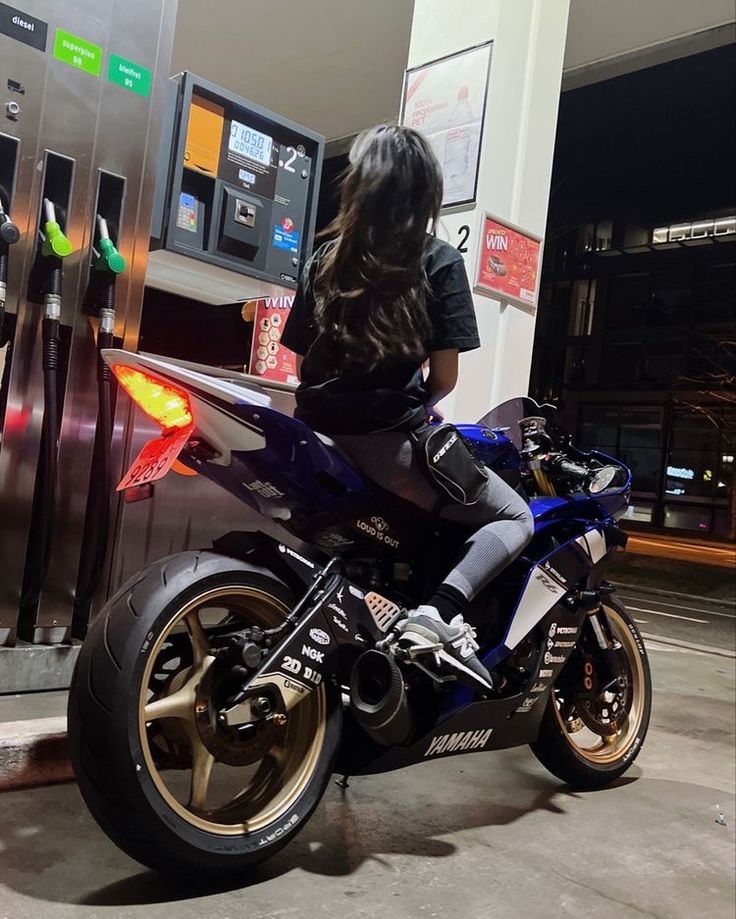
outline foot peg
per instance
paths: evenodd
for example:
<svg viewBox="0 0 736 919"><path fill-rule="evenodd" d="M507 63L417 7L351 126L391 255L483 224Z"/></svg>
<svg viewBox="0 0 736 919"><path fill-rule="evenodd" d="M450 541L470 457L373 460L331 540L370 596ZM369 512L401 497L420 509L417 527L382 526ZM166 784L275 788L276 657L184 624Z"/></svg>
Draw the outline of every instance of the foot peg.
<svg viewBox="0 0 736 919"><path fill-rule="evenodd" d="M375 592L370 592L365 595L364 601L378 629L385 634L395 622L399 619L402 614L401 608L396 604L386 598Z"/></svg>
<svg viewBox="0 0 736 919"><path fill-rule="evenodd" d="M429 639L414 633L409 636L404 633L395 647L394 652L397 660L404 660L417 666L439 683L458 681L486 693L493 690L493 686L484 680L454 657L447 653L442 644L433 642ZM419 659L427 654L432 654L432 662L436 669L431 670ZM443 675L438 672L443 667L452 671L453 675Z"/></svg>

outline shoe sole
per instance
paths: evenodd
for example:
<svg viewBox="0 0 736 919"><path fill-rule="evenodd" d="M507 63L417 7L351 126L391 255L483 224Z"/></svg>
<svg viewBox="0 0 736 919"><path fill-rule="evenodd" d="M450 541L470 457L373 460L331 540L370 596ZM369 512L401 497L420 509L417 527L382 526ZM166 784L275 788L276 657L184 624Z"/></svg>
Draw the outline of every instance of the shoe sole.
<svg viewBox="0 0 736 919"><path fill-rule="evenodd" d="M440 660L465 674L481 687L491 690L493 689L493 685L466 666L457 658L442 649L434 652ZM408 632L410 637L415 635L419 638L426 639L428 643L427 645L417 640L417 644L427 646L430 644L442 643L440 636L426 627L419 625L415 625L409 624L402 633L402 637L407 637Z"/></svg>

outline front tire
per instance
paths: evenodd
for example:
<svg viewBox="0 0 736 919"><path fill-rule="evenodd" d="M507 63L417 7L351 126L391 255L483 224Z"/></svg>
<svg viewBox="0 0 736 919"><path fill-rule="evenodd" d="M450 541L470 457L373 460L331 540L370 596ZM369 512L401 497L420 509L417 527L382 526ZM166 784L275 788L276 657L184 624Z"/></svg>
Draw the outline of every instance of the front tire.
<svg viewBox="0 0 736 919"><path fill-rule="evenodd" d="M585 790L599 789L609 784L624 773L638 756L645 738L650 720L652 689L650 668L644 644L636 625L622 603L611 597L600 607L612 637L620 643L625 653L631 697L629 710L618 731L598 737L588 729L577 714L575 707L579 702L571 688L554 687L542 720L538 740L531 745L532 752L550 772L574 788Z"/></svg>
<svg viewBox="0 0 736 919"><path fill-rule="evenodd" d="M209 686L214 700L219 678L210 642L215 625L274 627L295 604L288 587L265 569L207 551L183 553L158 562L125 584L98 615L83 645L73 677L68 715L72 762L82 795L99 825L117 845L145 866L195 881L238 872L270 856L294 837L319 803L330 776L341 733L341 709L335 688L323 684L289 713L288 722L274 745L268 747L272 734L261 735L260 746L248 747L250 733L230 746L218 733L215 702L208 699Z"/></svg>

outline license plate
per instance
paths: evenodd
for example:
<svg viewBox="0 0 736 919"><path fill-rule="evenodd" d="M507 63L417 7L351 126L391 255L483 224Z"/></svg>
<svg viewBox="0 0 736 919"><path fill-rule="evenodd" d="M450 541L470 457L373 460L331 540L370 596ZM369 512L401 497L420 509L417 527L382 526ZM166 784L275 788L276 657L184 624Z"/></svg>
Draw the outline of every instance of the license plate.
<svg viewBox="0 0 736 919"><path fill-rule="evenodd" d="M190 437L193 429L193 424L175 433L163 435L147 442L141 450L126 474L115 490L120 491L156 481L164 477L168 472Z"/></svg>

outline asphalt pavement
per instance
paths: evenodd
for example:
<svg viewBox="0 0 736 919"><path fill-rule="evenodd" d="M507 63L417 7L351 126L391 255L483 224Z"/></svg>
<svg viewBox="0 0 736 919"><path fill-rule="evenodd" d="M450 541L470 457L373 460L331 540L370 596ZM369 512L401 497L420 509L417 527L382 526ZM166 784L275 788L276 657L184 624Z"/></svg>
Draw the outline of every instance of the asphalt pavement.
<svg viewBox="0 0 736 919"><path fill-rule="evenodd" d="M0 794L0 918L5 919L200 919L203 915L230 919L300 919L306 917L384 919L489 919L569 917L576 919L693 919L734 919L736 801L734 797L735 677L733 608L628 590L619 591L645 635L653 672L654 698L651 728L639 757L624 777L603 792L575 794L544 771L526 748L464 756L426 763L396 773L353 780L346 793L331 784L318 811L296 841L234 888L204 891L185 879L173 883L143 869L112 846L88 815L72 783ZM43 715L63 705L63 693L35 701Z"/></svg>
<svg viewBox="0 0 736 919"><path fill-rule="evenodd" d="M616 594L623 602L635 620L644 636L652 640L659 639L670 642L680 642L693 646L697 650L707 650L717 654L733 657L736 649L736 609L731 605L685 599L676 596L666 597L630 588L621 587Z"/></svg>

